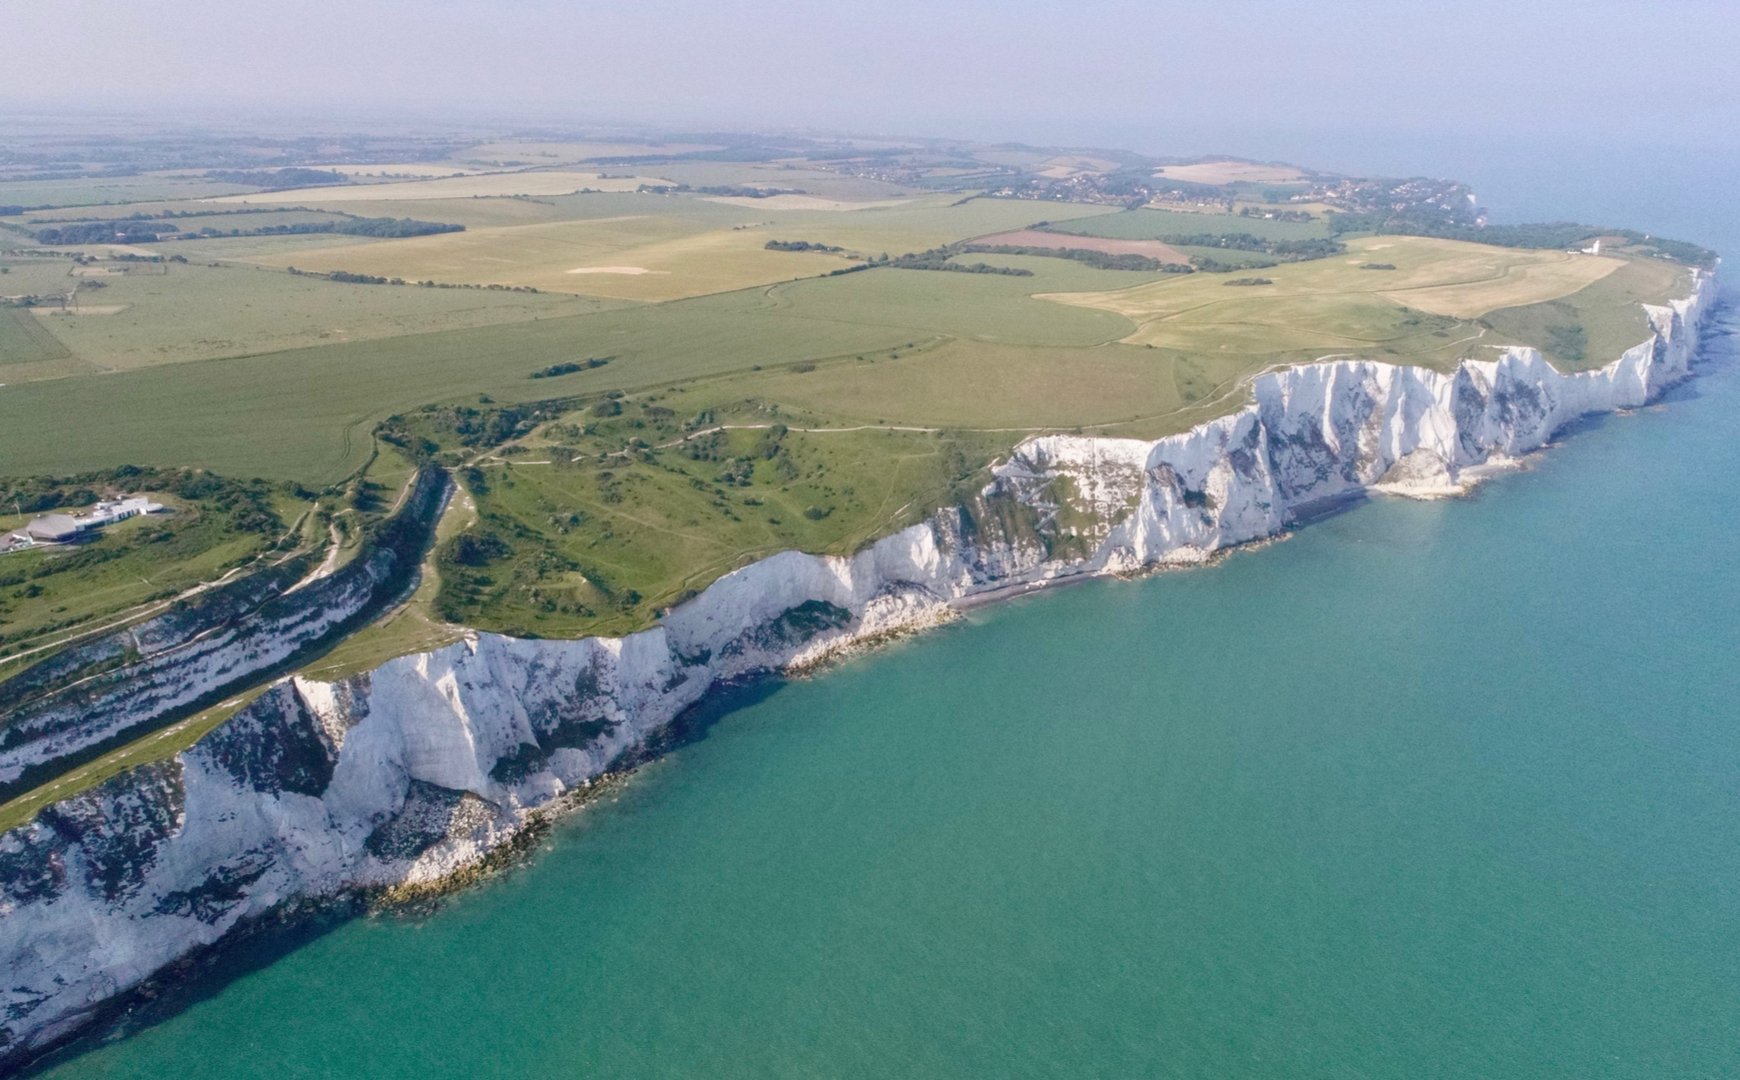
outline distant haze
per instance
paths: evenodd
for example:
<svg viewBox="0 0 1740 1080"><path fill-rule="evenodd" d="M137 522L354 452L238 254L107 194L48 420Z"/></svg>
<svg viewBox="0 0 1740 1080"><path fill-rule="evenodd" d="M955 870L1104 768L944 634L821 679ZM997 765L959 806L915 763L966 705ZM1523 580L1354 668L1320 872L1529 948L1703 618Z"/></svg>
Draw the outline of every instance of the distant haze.
<svg viewBox="0 0 1740 1080"><path fill-rule="evenodd" d="M736 3L707 0L548 0L300 1L293 4L203 0L6 0L0 21L8 39L0 69L0 114L68 107L192 118L251 110L314 118L402 116L516 122L647 122L672 128L790 126L1123 146L1156 152L1240 149L1214 137L1227 130L1260 147L1265 133L1380 131L1403 136L1476 131L1526 140L1535 134L1662 143L1739 140L1740 96L1728 67L1740 53L1740 23L1730 2L1469 3L1434 5L1382 3L1080 2L1013 0Z"/></svg>

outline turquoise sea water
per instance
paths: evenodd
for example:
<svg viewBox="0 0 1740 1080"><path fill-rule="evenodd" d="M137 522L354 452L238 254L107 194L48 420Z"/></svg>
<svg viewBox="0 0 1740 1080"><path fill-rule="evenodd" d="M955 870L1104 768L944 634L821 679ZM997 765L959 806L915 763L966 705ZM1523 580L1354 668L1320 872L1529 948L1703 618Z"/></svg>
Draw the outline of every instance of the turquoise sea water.
<svg viewBox="0 0 1740 1080"><path fill-rule="evenodd" d="M235 962L109 1038L66 1051L42 1074L58 1078L545 1077L1711 1077L1740 1075L1740 507L1740 360L1726 338L1713 342L1703 375L1658 407L1589 424L1534 464L1454 503L1371 502L1208 570L1081 586L1005 605L806 680L741 695L692 741L556 832L536 859L420 918L363 918ZM1605 215L1697 237L1691 212L1726 197L1714 179L1708 190Z"/></svg>
<svg viewBox="0 0 1740 1080"><path fill-rule="evenodd" d="M571 820L530 864L423 917L349 922L126 1038L63 1062L54 1077L813 1077L817 1076L1544 1077L1720 1076L1740 1073L1740 568L1734 559L1740 370L1722 345L1705 375L1662 407L1594 423L1535 464L1458 503L1373 502L1208 570L1078 587L983 611L960 624L742 701L691 744L645 770L618 798Z"/></svg>

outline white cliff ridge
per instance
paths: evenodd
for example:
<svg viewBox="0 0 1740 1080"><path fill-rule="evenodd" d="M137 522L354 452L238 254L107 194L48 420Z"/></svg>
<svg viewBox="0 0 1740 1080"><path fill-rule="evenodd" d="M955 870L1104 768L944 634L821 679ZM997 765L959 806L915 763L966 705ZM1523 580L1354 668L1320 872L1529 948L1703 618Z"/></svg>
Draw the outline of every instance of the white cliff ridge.
<svg viewBox="0 0 1740 1080"><path fill-rule="evenodd" d="M1639 405L1687 374L1714 294L1714 278L1701 272L1689 297L1649 311L1654 334L1599 371L1563 375L1532 349L1513 348L1449 374L1349 359L1268 372L1253 382L1251 405L1158 442L1049 435L1021 443L979 496L844 558L783 552L723 577L650 629L624 637L535 642L482 633L437 651L394 659L363 677L333 684L288 678L176 759L145 767L44 810L35 822L0 836L0 961L9 975L1 988L0 1065L77 1029L101 1005L181 957L288 903L354 888L437 882L506 842L558 798L582 788L725 680L811 663L851 644L945 620L961 603L1062 579L1200 562L1229 547L1273 536L1301 517L1371 489L1432 497L1461 490L1488 468L1536 449L1577 416Z"/></svg>

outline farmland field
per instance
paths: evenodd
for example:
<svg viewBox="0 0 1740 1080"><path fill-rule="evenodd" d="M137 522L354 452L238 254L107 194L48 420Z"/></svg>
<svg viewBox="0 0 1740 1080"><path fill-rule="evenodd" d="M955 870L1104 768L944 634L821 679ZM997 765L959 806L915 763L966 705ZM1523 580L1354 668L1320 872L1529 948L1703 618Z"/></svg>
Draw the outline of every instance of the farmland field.
<svg viewBox="0 0 1740 1080"><path fill-rule="evenodd" d="M1328 237L1329 231L1326 221L1294 222L1222 213L1197 213L1182 211L1143 208L1124 212L1075 219L1055 227L1053 231L1082 235L1135 240L1156 239L1174 235L1247 233L1265 240L1304 240Z"/></svg>
<svg viewBox="0 0 1740 1080"><path fill-rule="evenodd" d="M1634 258L1582 290L1552 300L1491 311L1483 319L1510 340L1538 345L1561 369L1574 370L1601 365L1648 338L1651 331L1642 304L1659 304L1685 292L1684 270L1666 262ZM1578 327L1583 333L1566 341L1564 330Z"/></svg>
<svg viewBox="0 0 1740 1080"><path fill-rule="evenodd" d="M249 190L245 185L220 183L193 177L140 175L120 177L85 177L61 180L20 180L0 182L0 204L77 207L116 203L192 199L222 196Z"/></svg>
<svg viewBox="0 0 1740 1080"><path fill-rule="evenodd" d="M1166 262L1182 264L1187 262L1187 257L1174 247L1154 240L1125 240L1091 236L1075 236L1052 231L1027 229L987 235L974 238L973 243L991 246L1037 247L1064 250L1088 250L1111 254L1133 254Z"/></svg>
<svg viewBox="0 0 1740 1080"><path fill-rule="evenodd" d="M80 304L123 308L112 314L41 317L50 337L62 345L60 366L40 364L29 377L52 377L77 371L106 371L283 350L329 342L357 341L569 314L598 308L596 303L568 297L476 290L447 290L345 284L245 267L121 264L130 272L104 276L101 292L80 293Z"/></svg>
<svg viewBox="0 0 1740 1080"><path fill-rule="evenodd" d="M218 197L207 200L213 203L324 205L336 202L350 203L486 197L564 195L586 190L605 191L632 191L642 184L662 182L658 178L614 175L608 178L594 172L547 171L534 172L478 173L454 177L318 187Z"/></svg>
<svg viewBox="0 0 1740 1080"><path fill-rule="evenodd" d="M1218 185L1237 183L1281 183L1302 182L1307 178L1301 170L1292 166L1227 160L1180 165L1167 165L1156 170L1156 175L1163 178L1197 184Z"/></svg>
<svg viewBox="0 0 1740 1080"><path fill-rule="evenodd" d="M645 386L745 369L897 349L946 336L997 338L1018 335L1046 345L1100 344L1129 333L1131 323L1111 313L1061 308L1029 299L1035 281L1061 288L1098 287L1143 276L1091 270L1052 260L1030 260L1056 267L1033 279L884 270L662 305L328 346L225 360L168 365L91 380L6 387L0 395L0 456L27 472L120 462L197 464L230 473L329 482L357 467L368 455L368 430L381 416L427 401L486 393L504 401ZM82 409L105 409L113 419L74 445L44 445L35 434ZM533 381L526 376L541 366L591 356L613 356L609 366L560 379Z"/></svg>
<svg viewBox="0 0 1740 1080"><path fill-rule="evenodd" d="M39 368L55 362L70 359L71 354L42 324L41 320L28 309L0 305L0 381L17 381L17 371L28 367Z"/></svg>
<svg viewBox="0 0 1740 1080"><path fill-rule="evenodd" d="M470 227L464 232L249 256L264 264L466 283L497 283L617 299L663 301L817 276L848 265L842 253L767 251L769 240L812 242L868 255L922 250L1028 222L1038 210L1023 201L982 199L960 204L934 196L849 210L779 209L776 198L733 201L642 195L575 196L571 202L580 210L615 209L619 214L495 227ZM1064 215L1087 208L1061 208Z"/></svg>
<svg viewBox="0 0 1740 1080"><path fill-rule="evenodd" d="M541 290L640 300L670 300L824 273L843 264L831 255L766 251L766 231L738 229L707 230L694 220L671 214L634 214L621 217L490 228L399 240L371 241L256 257L258 262L454 283L492 283L534 287ZM599 267L630 268L629 273L598 275Z"/></svg>
<svg viewBox="0 0 1740 1080"><path fill-rule="evenodd" d="M1454 363L1462 354L1462 342L1511 343L1500 330L1473 324L1474 319L1500 307L1535 304L1573 294L1624 265L1621 260L1559 252L1512 249L1412 237L1385 237L1352 240L1347 256L1264 269L1265 285L1235 290L1225 289L1226 279L1216 275L1197 275L1109 292L1047 295L1046 299L1123 314L1138 326L1124 341L1155 347L1233 353L1275 362L1350 351L1435 365ZM1379 258L1388 269L1365 268Z"/></svg>
<svg viewBox="0 0 1740 1080"><path fill-rule="evenodd" d="M463 149L455 155L455 160L500 165L512 163L535 165L555 165L593 159L631 158L658 155L676 155L720 149L720 145L708 143L681 143L605 141L554 141L509 139L486 142Z"/></svg>

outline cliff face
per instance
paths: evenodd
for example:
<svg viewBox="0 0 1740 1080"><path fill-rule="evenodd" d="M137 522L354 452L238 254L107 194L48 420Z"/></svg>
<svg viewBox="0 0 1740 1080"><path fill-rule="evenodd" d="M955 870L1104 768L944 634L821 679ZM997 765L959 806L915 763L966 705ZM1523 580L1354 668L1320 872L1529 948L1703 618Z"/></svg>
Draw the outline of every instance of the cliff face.
<svg viewBox="0 0 1740 1080"><path fill-rule="evenodd" d="M1506 458L1538 448L1561 426L1582 414L1638 405L1686 374L1715 285L1703 274L1692 297L1650 312L1655 335L1600 371L1564 376L1527 348L1445 374L1362 361L1323 362L1264 374L1253 383L1253 402L1240 411L1159 442L1054 436L1023 442L978 497L844 559L783 552L724 577L650 629L624 638L528 642L485 633L438 651L393 660L365 676L336 684L287 679L175 760L136 771L44 811L37 821L0 837L0 962L7 972L0 1063L77 1028L94 1008L184 954L289 901L359 886L431 882L471 863L512 836L538 808L591 780L723 680L810 663L855 642L944 620L958 603L1063 578L1201 561L1226 547L1274 535L1293 520L1370 488L1429 496L1457 491Z"/></svg>
<svg viewBox="0 0 1740 1080"><path fill-rule="evenodd" d="M294 590L295 575L276 568L242 580L184 612L173 612L98 639L1 684L0 798L29 788L29 771L68 756L92 750L220 697L228 687L245 686L327 636L368 618L395 594L415 568L440 507L447 481L441 470L426 469L416 477L403 504L382 530L384 536L342 569ZM131 652L138 658L122 666L101 667L102 661ZM81 678L80 663L96 668L96 673Z"/></svg>

